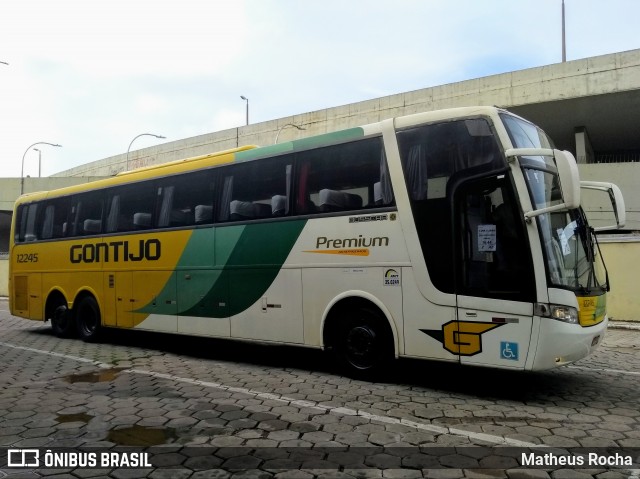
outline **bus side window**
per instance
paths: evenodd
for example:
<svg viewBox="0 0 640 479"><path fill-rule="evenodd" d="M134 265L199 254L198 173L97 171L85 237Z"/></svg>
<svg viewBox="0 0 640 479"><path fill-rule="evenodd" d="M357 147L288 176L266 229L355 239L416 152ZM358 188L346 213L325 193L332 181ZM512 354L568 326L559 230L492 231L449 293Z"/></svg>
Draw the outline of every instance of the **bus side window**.
<svg viewBox="0 0 640 479"><path fill-rule="evenodd" d="M63 237L63 226L66 221L68 212L67 207L68 203L67 198L62 197L47 201L43 206L43 212L42 216L38 221L39 225L38 228L40 232L39 238L45 240L59 238Z"/></svg>
<svg viewBox="0 0 640 479"><path fill-rule="evenodd" d="M301 164L298 171L296 208L298 214L326 213L357 210L390 206L395 204L381 138L377 137L306 151L300 153Z"/></svg>
<svg viewBox="0 0 640 479"><path fill-rule="evenodd" d="M74 223L74 230L76 235L84 236L100 234L102 231L102 195L100 191L81 194L74 198L76 207L76 215Z"/></svg>
<svg viewBox="0 0 640 479"><path fill-rule="evenodd" d="M149 229L154 227L154 217L157 198L157 187L155 181L148 181L115 188L107 195L106 232L123 232Z"/></svg>
<svg viewBox="0 0 640 479"><path fill-rule="evenodd" d="M51 200L51 204L53 207L53 213L52 238L61 238L65 236L66 232L66 226L69 214L70 200L68 197L62 197Z"/></svg>
<svg viewBox="0 0 640 479"><path fill-rule="evenodd" d="M290 214L289 201L291 194L291 176L293 159L292 155L286 155L275 158L264 159L238 164L225 171L218 215L218 221L244 221L288 216Z"/></svg>
<svg viewBox="0 0 640 479"><path fill-rule="evenodd" d="M449 121L416 127L401 131L397 135L403 169L417 231L431 280L438 290L448 293L454 293L456 289L454 269L452 268L454 239L452 219L453 195L460 184L467 178L480 174L487 173L502 167L498 145L487 120L480 118L457 121Z"/></svg>
<svg viewBox="0 0 640 479"><path fill-rule="evenodd" d="M39 206L38 202L21 206L18 213L19 217L19 221L15 241L18 242L28 242L37 240L36 226L36 222Z"/></svg>
<svg viewBox="0 0 640 479"><path fill-rule="evenodd" d="M157 191L160 201L158 219L158 228L191 226L197 224L206 224L212 222L214 183L214 174L212 170L206 170L175 176L161 181Z"/></svg>

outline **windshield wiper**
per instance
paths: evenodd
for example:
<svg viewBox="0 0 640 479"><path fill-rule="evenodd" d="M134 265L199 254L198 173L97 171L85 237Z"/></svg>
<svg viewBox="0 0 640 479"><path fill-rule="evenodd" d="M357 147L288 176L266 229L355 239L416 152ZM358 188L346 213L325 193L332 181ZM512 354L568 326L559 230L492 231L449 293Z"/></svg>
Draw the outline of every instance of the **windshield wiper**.
<svg viewBox="0 0 640 479"><path fill-rule="evenodd" d="M593 289L604 289L607 293L610 289L609 282L608 271L604 262L600 248L594 228L588 227L581 221L579 221L580 237L584 240L586 258L589 265L589 269L588 273L586 286L579 284L580 291L586 296L590 295ZM596 249L603 266L605 275L605 282L602 286L598 281L597 275L595 270L596 266ZM577 264L576 262L576 278L578 278Z"/></svg>

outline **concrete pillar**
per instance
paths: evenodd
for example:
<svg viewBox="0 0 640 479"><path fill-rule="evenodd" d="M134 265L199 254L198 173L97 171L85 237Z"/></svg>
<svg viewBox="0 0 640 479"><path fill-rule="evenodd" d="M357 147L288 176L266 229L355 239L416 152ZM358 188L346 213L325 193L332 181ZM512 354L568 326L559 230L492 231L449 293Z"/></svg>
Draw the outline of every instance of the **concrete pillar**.
<svg viewBox="0 0 640 479"><path fill-rule="evenodd" d="M595 163L595 157L589 136L586 127L583 126L575 128L576 159L579 164L586 164Z"/></svg>

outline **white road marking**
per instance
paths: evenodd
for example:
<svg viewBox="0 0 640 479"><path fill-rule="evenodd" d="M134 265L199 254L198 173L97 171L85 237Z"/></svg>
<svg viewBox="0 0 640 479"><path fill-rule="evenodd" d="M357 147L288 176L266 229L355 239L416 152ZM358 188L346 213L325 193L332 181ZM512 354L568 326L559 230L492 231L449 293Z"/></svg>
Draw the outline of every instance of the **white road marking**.
<svg viewBox="0 0 640 479"><path fill-rule="evenodd" d="M640 376L640 372L636 371L628 371L616 369L604 368L589 367L583 366L566 366L567 368L588 371L594 371L610 373L627 375Z"/></svg>
<svg viewBox="0 0 640 479"><path fill-rule="evenodd" d="M15 345L8 343L0 342L0 346L27 351L40 354L44 354L56 357L87 363L92 364L98 367L103 368L111 368L114 366L108 364L97 361L91 360L86 358L58 353L51 351L46 351L28 347Z"/></svg>

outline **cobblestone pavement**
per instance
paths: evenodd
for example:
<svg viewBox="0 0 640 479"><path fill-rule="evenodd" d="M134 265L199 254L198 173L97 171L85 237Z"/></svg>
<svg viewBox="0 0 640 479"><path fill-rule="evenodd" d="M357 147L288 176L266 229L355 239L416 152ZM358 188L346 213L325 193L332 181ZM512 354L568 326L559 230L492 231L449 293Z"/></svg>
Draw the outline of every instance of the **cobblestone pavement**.
<svg viewBox="0 0 640 479"><path fill-rule="evenodd" d="M298 348L261 346L168 335L122 331L95 345L72 339L61 340L53 336L48 325L9 316L7 300L0 300L0 442L6 466L8 449L38 448L53 451L112 451L124 446L141 448L150 455L151 468L106 467L98 468L74 467L2 468L0 477L227 478L424 478L588 478L611 479L640 476L636 468L640 451L640 329L610 329L600 349L593 356L568 367L542 373L518 373L459 367L438 363L401 360L383 382L356 381L339 375L327 365L326 357L319 351ZM617 451L633 456L634 464L520 467L523 452L587 453L587 448L599 457L611 458Z"/></svg>

